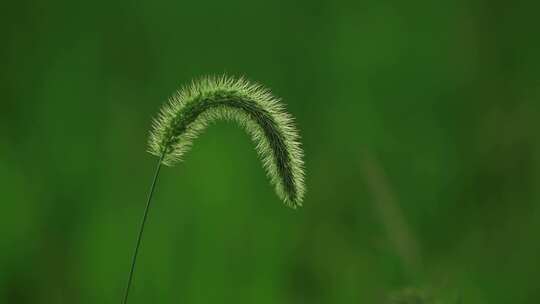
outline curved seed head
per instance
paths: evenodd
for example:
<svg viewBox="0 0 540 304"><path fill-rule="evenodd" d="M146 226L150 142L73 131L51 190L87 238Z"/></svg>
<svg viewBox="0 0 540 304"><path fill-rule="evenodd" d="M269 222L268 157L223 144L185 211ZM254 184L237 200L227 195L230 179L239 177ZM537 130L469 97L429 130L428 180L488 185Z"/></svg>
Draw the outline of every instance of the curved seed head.
<svg viewBox="0 0 540 304"><path fill-rule="evenodd" d="M278 99L272 96L268 90L257 84L253 84L241 78L237 79L224 76L219 77L207 77L197 81L193 81L189 86L183 88L173 95L163 107L154 121L149 141L149 153L163 158L162 163L171 166L180 161L185 153L189 150L195 138L212 122L218 120L228 120L235 121L251 135L268 176L275 187L278 195L289 207L295 208L301 204L305 190L304 183L303 152L300 145L298 132L294 125L292 116L285 112L283 106Z"/></svg>

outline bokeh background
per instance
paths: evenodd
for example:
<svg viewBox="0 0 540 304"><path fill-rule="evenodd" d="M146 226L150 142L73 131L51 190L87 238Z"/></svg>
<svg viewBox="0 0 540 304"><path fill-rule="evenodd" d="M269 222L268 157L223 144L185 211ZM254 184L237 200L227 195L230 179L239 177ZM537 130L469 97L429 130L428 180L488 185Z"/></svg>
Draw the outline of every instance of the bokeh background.
<svg viewBox="0 0 540 304"><path fill-rule="evenodd" d="M284 100L301 130L306 157L308 191L303 208L295 211L283 207L267 180L248 136L234 124L220 123L210 127L179 166L162 170L138 262L130 303L399 303L399 298L422 296L433 303L538 303L540 299L540 94L540 41L537 2L476 0L440 1L284 1L75 1L25 0L2 2L0 10L0 303L120 303L137 231L156 159L145 151L151 119L168 96L192 78L210 74L242 75L265 85Z"/></svg>

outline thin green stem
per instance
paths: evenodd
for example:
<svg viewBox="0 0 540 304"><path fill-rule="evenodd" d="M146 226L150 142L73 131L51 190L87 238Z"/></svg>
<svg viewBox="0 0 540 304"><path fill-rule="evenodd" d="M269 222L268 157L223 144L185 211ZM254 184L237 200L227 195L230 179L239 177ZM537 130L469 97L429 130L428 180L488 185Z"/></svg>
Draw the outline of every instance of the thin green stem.
<svg viewBox="0 0 540 304"><path fill-rule="evenodd" d="M133 277L136 261L141 241L144 230L145 224L147 219L152 198L160 170L162 161L163 161L164 155L162 155L159 160L156 168L151 186L143 216L134 251L130 270L123 300L122 304L127 304L130 289Z"/></svg>

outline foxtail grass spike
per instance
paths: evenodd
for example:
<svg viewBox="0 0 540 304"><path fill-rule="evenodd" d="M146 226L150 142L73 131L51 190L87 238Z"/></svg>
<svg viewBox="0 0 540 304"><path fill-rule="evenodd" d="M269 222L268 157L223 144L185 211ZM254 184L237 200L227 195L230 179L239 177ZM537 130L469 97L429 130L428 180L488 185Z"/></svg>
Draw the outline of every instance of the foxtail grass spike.
<svg viewBox="0 0 540 304"><path fill-rule="evenodd" d="M278 195L287 206L294 208L301 206L304 193L303 153L300 146L298 133L293 123L293 119L284 109L283 105L268 90L257 84L253 84L242 78L238 79L223 76L203 78L178 91L161 110L158 116L154 121L149 141L149 153L162 158L162 163L171 166L179 162L192 145L197 136L211 123L217 120L227 120L236 121L251 135L266 172L275 188Z"/></svg>

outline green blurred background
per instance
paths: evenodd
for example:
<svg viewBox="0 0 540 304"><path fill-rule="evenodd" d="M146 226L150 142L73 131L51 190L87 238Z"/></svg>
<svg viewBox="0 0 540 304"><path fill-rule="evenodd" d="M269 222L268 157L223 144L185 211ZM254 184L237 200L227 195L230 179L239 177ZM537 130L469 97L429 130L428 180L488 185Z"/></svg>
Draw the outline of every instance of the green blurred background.
<svg viewBox="0 0 540 304"><path fill-rule="evenodd" d="M168 96L192 78L210 74L243 75L266 86L283 99L301 130L306 159L308 192L302 210L285 209L270 186L248 136L234 124L219 123L206 130L182 164L162 171L139 258L129 303L386 303L390 295L420 292L436 298L441 303L540 303L540 79L539 2L471 0L445 1L191 1L2 1L0 25L0 303L120 303L137 231L156 159L145 151L151 119Z"/></svg>

